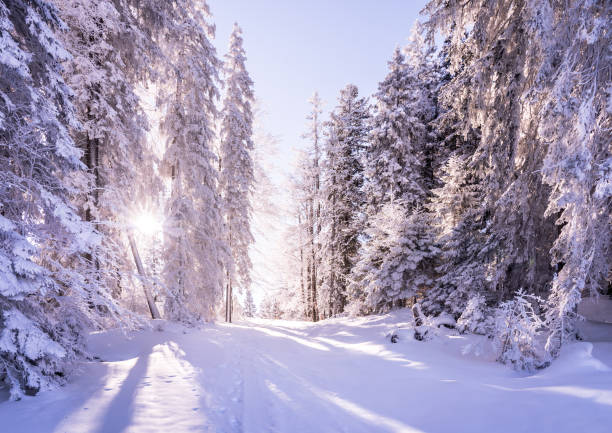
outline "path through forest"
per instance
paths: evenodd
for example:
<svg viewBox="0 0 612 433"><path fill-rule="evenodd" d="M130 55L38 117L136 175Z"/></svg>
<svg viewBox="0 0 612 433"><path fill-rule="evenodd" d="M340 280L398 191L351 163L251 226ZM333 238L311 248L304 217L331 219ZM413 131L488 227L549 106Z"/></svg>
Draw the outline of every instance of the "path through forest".
<svg viewBox="0 0 612 433"><path fill-rule="evenodd" d="M568 346L561 358L548 369L530 377L490 361L491 355L462 355L462 348L480 338L459 336L449 331L429 342L418 342L410 338L408 311L387 316L331 320L319 323L256 320L248 323L210 325L197 330L161 322L157 325L165 330L139 332L128 338L115 331L92 335L89 349L103 360L86 363L67 387L18 402L0 402L0 418L5 432L68 432L72 433L163 432L246 432L250 433L349 432L453 432L471 431L546 432L607 431L612 422L612 343L577 343ZM388 332L402 327L398 344L392 344L385 336Z"/></svg>

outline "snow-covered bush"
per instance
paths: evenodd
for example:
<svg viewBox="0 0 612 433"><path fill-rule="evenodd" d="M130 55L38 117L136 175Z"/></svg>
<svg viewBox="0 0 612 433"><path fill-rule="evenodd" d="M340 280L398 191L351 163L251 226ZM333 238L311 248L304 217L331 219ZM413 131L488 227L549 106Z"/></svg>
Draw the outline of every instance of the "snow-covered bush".
<svg viewBox="0 0 612 433"><path fill-rule="evenodd" d="M443 326L447 328L456 328L456 322L451 314L443 312L442 314L435 316L428 316L423 313L419 303L413 305L412 310L414 318L414 338L420 341L425 341L429 340L435 336L439 335L439 329Z"/></svg>
<svg viewBox="0 0 612 433"><path fill-rule="evenodd" d="M479 294L477 294L470 298L465 309L457 321L457 328L460 333L470 333L486 335L490 332L493 326L493 316L487 307L485 297Z"/></svg>
<svg viewBox="0 0 612 433"><path fill-rule="evenodd" d="M495 320L493 332L493 345L497 353L497 360L505 364L512 364L514 369L532 371L545 365L546 359L541 350L538 338L542 331L544 323L536 311L536 307L542 305L544 301L539 297L527 294L522 289L516 292L514 299L501 303L495 311Z"/></svg>

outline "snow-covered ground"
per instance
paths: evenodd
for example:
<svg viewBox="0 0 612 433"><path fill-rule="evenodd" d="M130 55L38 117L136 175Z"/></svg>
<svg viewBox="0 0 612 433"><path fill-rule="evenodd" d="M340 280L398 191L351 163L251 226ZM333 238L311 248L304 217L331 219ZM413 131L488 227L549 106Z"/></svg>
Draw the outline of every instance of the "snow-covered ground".
<svg viewBox="0 0 612 433"><path fill-rule="evenodd" d="M481 341L479 337L457 336L451 330L428 342L418 342L410 337L408 311L384 316L329 320L319 323L256 320L232 325L218 324L192 329L162 322L156 325L164 330L138 332L128 337L117 331L91 335L90 350L102 359L84 364L65 388L15 402L0 402L0 432L34 432L115 433L122 432L247 432L251 433L404 432L609 432L612 425L612 342L581 342L569 345L552 367L530 376L493 362L490 355L463 354L465 345ZM392 344L385 335L400 327L398 344Z"/></svg>

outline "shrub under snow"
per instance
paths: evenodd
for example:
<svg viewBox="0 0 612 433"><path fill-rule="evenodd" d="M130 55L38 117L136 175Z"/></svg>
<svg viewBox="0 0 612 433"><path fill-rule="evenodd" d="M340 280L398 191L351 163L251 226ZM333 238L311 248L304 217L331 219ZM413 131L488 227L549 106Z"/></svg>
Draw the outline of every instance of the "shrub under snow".
<svg viewBox="0 0 612 433"><path fill-rule="evenodd" d="M478 294L469 299L465 309L457 321L457 330L462 333L466 333L467 332L476 334L487 335L489 334L493 326L493 318L488 308L487 308L484 296Z"/></svg>
<svg viewBox="0 0 612 433"><path fill-rule="evenodd" d="M516 294L514 299L501 303L495 311L495 319L493 333L493 344L496 351L498 361L507 364L511 364L515 369L531 371L546 365L545 353L539 350L540 343L539 339L544 323L536 311L536 307L543 304L543 300L537 296L526 294L521 288Z"/></svg>

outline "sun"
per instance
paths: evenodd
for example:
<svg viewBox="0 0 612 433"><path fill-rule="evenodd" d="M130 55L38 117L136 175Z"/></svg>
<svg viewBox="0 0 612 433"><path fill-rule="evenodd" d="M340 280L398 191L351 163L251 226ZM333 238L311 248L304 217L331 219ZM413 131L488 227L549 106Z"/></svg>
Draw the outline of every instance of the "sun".
<svg viewBox="0 0 612 433"><path fill-rule="evenodd" d="M161 219L154 214L150 212L141 212L134 217L133 222L134 228L141 233L148 236L153 236L157 235L161 233L163 224Z"/></svg>

